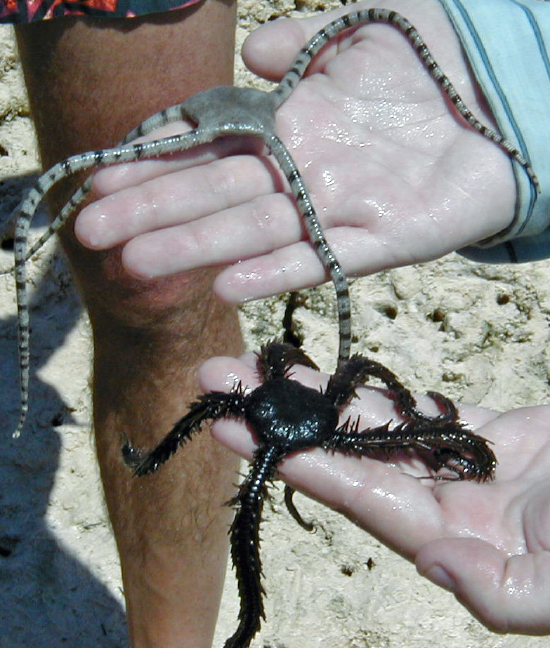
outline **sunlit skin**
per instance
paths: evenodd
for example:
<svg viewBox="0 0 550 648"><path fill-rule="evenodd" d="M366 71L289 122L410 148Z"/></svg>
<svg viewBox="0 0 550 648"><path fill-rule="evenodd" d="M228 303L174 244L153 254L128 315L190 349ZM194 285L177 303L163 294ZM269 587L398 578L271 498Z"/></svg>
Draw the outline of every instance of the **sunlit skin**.
<svg viewBox="0 0 550 648"><path fill-rule="evenodd" d="M314 74L304 80L278 112L277 129L304 175L329 242L348 274L365 274L384 268L430 259L500 231L510 222L514 211L515 188L511 163L502 151L459 121L444 101L440 90L422 67L406 39L390 26L370 25L340 39L314 62ZM75 225L79 241L98 249L124 244L122 261L131 273L143 279L209 265L230 264L215 281L215 290L225 301L239 301L270 295L323 282L324 273L305 237L292 199L284 191L282 176L270 159L255 155L230 156L194 168L192 152L166 161L143 162L98 172L94 188L107 196L82 211ZM457 40L442 9L435 1L376 2L400 11L415 25L471 110L489 126L493 122L480 104ZM251 36L243 49L246 63L255 71L276 79L286 70L303 42L334 15L322 14L309 20L274 22ZM153 132L152 138L182 129L182 124L174 124L167 130ZM210 147L212 157L226 154L225 144Z"/></svg>
<svg viewBox="0 0 550 648"><path fill-rule="evenodd" d="M251 391L240 382L234 383L230 392L209 391L197 398L159 444L146 451L126 443L122 449L123 458L136 477L143 477L157 471L199 432L206 421L237 420L246 424L258 445L252 455L250 468L231 503L236 509L230 532L231 554L240 596L239 624L235 632L224 644L225 648L246 648L260 628L262 619L266 618L263 597L260 534L263 507L278 466L288 457L315 448L321 448L330 454L341 453L348 457L377 457L413 456L431 467L424 472L440 479L470 480L484 482L492 480L497 461L486 439L473 434L460 420L454 404L439 394L430 394L432 414L420 410L412 394L387 367L369 358L355 354L346 362L341 363L322 390L307 386L294 379L295 369L300 366L319 369L310 357L292 343L274 340L262 346L255 358L255 370L261 384ZM386 396L393 401L395 410L380 425L364 427L359 421L339 420L339 411L354 400L357 387L371 378L384 385ZM292 488L285 488L285 502L290 513L301 526L310 531L315 527L302 519L292 500ZM291 315L287 307L285 337L292 340Z"/></svg>
<svg viewBox="0 0 550 648"><path fill-rule="evenodd" d="M514 213L515 189L511 164L504 153L457 120L401 35L386 26L368 26L341 38L317 60L313 73L278 112L278 128L305 177L329 241L347 273L358 275L435 258L500 231L510 223ZM286 461L280 473L289 483L343 513L416 564L421 573L452 592L478 618L495 632L550 633L550 477L550 416L546 406L501 413L465 406L461 414L479 434L491 440L499 462L494 483L484 484L414 480L414 468L334 456L315 450ZM98 250L124 244L122 260L129 272L140 278L156 277L191 268L229 263L213 284L219 297L235 303L317 284L325 280L322 269L304 237L294 205L284 191L281 176L268 159L247 153L227 158L218 144L209 150L214 159L194 168L192 155L101 171L96 177L95 189L105 197L81 212L75 230L81 242ZM488 126L493 122L465 63L457 39L440 5L434 0L394 0L375 4L402 12L415 25L469 107ZM323 14L309 20L271 22L249 38L242 51L251 70L271 79L279 79L302 44L332 16ZM230 390L236 377L252 388L258 384L251 359L215 358L201 369L202 388ZM349 408L366 425L378 425L391 415L392 405L378 393L359 389L360 399ZM249 431L233 422L218 422L213 430L217 439L240 454L250 457L253 447ZM326 377L301 367L295 375L309 385L322 384ZM376 6L359 2L357 8Z"/></svg>
<svg viewBox="0 0 550 648"><path fill-rule="evenodd" d="M280 476L293 487L334 508L415 564L420 573L449 590L481 621L493 631L538 634L550 633L550 413L548 407L525 408L501 414L490 410L464 405L459 414L480 435L493 442L492 448L499 461L493 482L437 481L415 478L428 473L422 464L389 464L365 458L359 459L313 450L285 460L280 469ZM252 354L239 358L214 358L203 365L200 376L204 390L229 390L236 378L253 389L258 383ZM396 415L392 403L377 390L358 389L359 398L341 416L361 417L361 427L377 426ZM245 427L234 422L225 421L214 424L214 436L229 448L249 459L254 447L251 434ZM302 367L296 367L294 377L312 387L326 384L327 376ZM427 398L419 401L422 407L434 407Z"/></svg>

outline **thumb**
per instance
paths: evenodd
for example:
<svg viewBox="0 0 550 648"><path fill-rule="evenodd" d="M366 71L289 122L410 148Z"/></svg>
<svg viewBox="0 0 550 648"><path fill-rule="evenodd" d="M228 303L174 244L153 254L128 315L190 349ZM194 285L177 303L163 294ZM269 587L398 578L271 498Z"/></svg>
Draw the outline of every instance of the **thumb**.
<svg viewBox="0 0 550 648"><path fill-rule="evenodd" d="M467 538L438 539L425 545L418 553L415 561L419 573L438 585L454 593L458 601L492 631L501 633L546 634L550 632L550 552L543 551L511 555L483 540Z"/></svg>
<svg viewBox="0 0 550 648"><path fill-rule="evenodd" d="M245 41L241 52L245 65L255 74L272 81L279 81L288 70L300 50L312 36L330 22L349 12L349 8L344 8L328 12L323 12L309 18L299 19L282 18L264 25L249 35ZM314 67L318 69L331 50L336 53L336 43L328 44L321 57L316 58Z"/></svg>

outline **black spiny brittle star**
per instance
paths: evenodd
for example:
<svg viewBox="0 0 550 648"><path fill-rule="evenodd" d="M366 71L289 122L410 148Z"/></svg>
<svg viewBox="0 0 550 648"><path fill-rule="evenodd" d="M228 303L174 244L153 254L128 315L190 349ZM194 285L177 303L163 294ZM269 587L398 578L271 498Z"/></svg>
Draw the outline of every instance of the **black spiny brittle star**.
<svg viewBox="0 0 550 648"><path fill-rule="evenodd" d="M156 471L184 444L199 432L204 422L230 418L246 422L254 434L258 447L254 454L249 472L231 503L237 509L230 531L231 555L236 574L240 599L239 623L235 633L224 643L224 648L247 648L265 619L259 534L264 500L268 494L268 485L276 475L277 466L289 455L316 447L357 457L394 458L400 454L416 453L437 473L442 470L460 480L486 481L492 479L497 461L486 440L468 429L459 419L455 405L441 394L429 392L441 413L430 417L418 409L415 398L389 369L377 362L357 354L339 365L323 391L302 385L292 378L292 367L297 364L316 369L316 365L301 349L285 341L296 338L292 332L292 312L297 304L291 300L284 317L285 342L273 341L265 345L257 355L257 372L262 384L253 390L246 390L240 382L229 392L212 392L201 395L159 444L146 454L126 443L123 449L123 457L136 476L144 476ZM381 380L402 421L391 426L391 421L376 428L360 429L360 421L339 423L340 411L356 397L356 389L371 377ZM313 525L303 522L292 501L292 489L286 486L285 501L290 512L300 525L311 531ZM433 479L446 479L444 474L433 474Z"/></svg>
<svg viewBox="0 0 550 648"><path fill-rule="evenodd" d="M524 167L536 189L540 189L537 179L529 164L515 147L497 132L484 126L468 109L448 78L437 64L421 36L408 20L394 11L374 8L347 14L332 22L313 36L300 52L289 70L275 89L269 92L246 88L216 87L197 94L181 104L173 106L154 115L128 134L117 147L73 156L57 164L43 174L15 211L15 272L18 308L21 397L21 416L14 436L20 436L28 409L28 396L30 353L26 263L81 205L90 190L91 182L87 181L72 197L53 221L45 234L29 247L28 231L35 212L48 191L62 179L86 169L148 158L186 150L231 135L242 135L260 138L276 160L287 179L310 240L336 291L339 322L339 364L344 363L350 356L351 334L350 302L347 278L327 242L300 173L288 151L275 133L275 114L277 109L290 95L307 70L312 60L328 41L343 31L358 25L372 23L386 23L398 29L408 40L426 69L450 100L466 123L500 147L515 161ZM131 145L129 142L162 126L183 119L196 124L196 128L190 132L163 139Z"/></svg>

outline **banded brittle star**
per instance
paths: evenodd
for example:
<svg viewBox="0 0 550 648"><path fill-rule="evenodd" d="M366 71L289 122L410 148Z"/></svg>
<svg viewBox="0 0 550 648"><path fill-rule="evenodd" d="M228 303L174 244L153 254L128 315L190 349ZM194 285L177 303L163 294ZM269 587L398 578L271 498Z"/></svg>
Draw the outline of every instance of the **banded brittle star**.
<svg viewBox="0 0 550 648"><path fill-rule="evenodd" d="M90 190L91 180L86 181L55 218L43 236L29 247L28 240L29 228L37 208L50 189L62 179L84 170L102 166L145 159L182 151L231 135L250 136L261 139L280 167L286 177L309 238L336 291L339 326L339 345L338 360L340 365L349 358L351 343L350 301L347 278L326 240L302 177L288 150L276 134L275 111L286 101L307 70L313 58L336 35L355 26L371 23L383 23L393 26L407 38L424 66L467 124L500 147L515 161L524 167L537 191L538 181L529 164L517 149L497 132L483 125L468 109L450 81L435 61L424 41L411 23L395 11L373 8L347 14L330 23L312 37L299 53L290 69L272 92L266 92L248 88L216 87L197 94L186 101L155 114L129 133L119 145L113 148L79 154L62 161L43 174L14 212L15 226L14 270L17 290L21 395L21 416L14 436L19 436L27 416L30 356L26 263L64 224L83 202ZM190 132L158 140L136 144L131 141L169 123L184 119L197 126Z"/></svg>

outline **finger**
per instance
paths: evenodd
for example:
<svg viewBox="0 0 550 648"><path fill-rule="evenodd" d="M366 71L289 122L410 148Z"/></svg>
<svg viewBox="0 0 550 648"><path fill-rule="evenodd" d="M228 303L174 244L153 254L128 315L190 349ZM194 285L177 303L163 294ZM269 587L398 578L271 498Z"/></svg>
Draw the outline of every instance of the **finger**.
<svg viewBox="0 0 550 648"><path fill-rule="evenodd" d="M550 553L545 551L528 554L511 556L488 543L477 539L456 538L437 540L424 546L419 552L416 561L418 571L433 582L454 593L457 599L475 616L491 630L502 633L546 634L550 632Z"/></svg>
<svg viewBox="0 0 550 648"><path fill-rule="evenodd" d="M201 387L206 391L228 391L240 382L243 387L254 388L260 384L256 368L257 354L249 352L237 359L229 357L214 357L204 362L199 371L199 379ZM311 388L318 389L325 387L328 380L328 375L296 364L292 371L293 378Z"/></svg>
<svg viewBox="0 0 550 648"><path fill-rule="evenodd" d="M252 156L232 156L206 165L162 176L134 187L128 188L92 203L80 212L75 225L75 232L81 243L93 249L107 249L146 232L199 218L251 200L263 194L279 189L277 178L273 176L265 159Z"/></svg>
<svg viewBox="0 0 550 648"><path fill-rule="evenodd" d="M213 357L204 362L200 368L198 376L200 385L204 392L221 391L228 392L232 389L240 382L246 387L255 388L259 383L255 368L255 354L247 353L239 359L231 357Z"/></svg>
<svg viewBox="0 0 550 648"><path fill-rule="evenodd" d="M108 195L127 187L143 182L163 173L174 171L186 165L185 156L169 156L136 162L111 165L99 170L94 174L92 182L94 192L98 195ZM158 128L147 135L128 142L129 147L136 144L170 137L189 132L193 126L183 121L177 121ZM189 154L194 153L190 150Z"/></svg>
<svg viewBox="0 0 550 648"><path fill-rule="evenodd" d="M307 39L303 23L309 22L305 20L283 19L266 24L249 35L243 45L241 53L245 65L254 73L270 80L279 80L288 70L290 65ZM272 55L276 50L277 56Z"/></svg>
<svg viewBox="0 0 550 648"><path fill-rule="evenodd" d="M496 480L511 483L515 480L522 481L527 473L531 480L547 479L546 463L548 438L548 406L540 406L521 408L502 413L472 406L461 406L460 415L475 429L476 433L494 443L493 449L497 457ZM478 511L483 510L478 505ZM534 435L533 430L539 432ZM531 506L531 515L534 510Z"/></svg>
<svg viewBox="0 0 550 648"><path fill-rule="evenodd" d="M259 153L264 145L260 142L252 138L235 137L230 136L218 139L213 142L162 156L128 163L114 164L101 169L94 174L92 182L93 191L98 195L105 196L128 187L137 185L165 174L203 164L235 154L254 153ZM193 127L185 122L177 121L158 128L147 135L129 142L128 146L144 142L153 141L175 136L189 132Z"/></svg>
<svg viewBox="0 0 550 648"><path fill-rule="evenodd" d="M259 381L256 370L257 354L249 352L238 359L227 357L214 357L205 362L200 369L199 376L201 387L206 391L228 391L240 382L243 387L253 389L259 385ZM356 392L357 396L345 409L341 419L360 418L362 428L380 426L391 420L398 420L394 401L387 397L385 388L379 389L372 387L357 387ZM298 364L292 367L292 378L313 389L324 390L329 379L329 375ZM487 409L471 406L460 406L460 414L472 425L476 427L498 417L498 413ZM429 415L434 416L440 412L432 397L417 394L415 397L420 410Z"/></svg>
<svg viewBox="0 0 550 648"><path fill-rule="evenodd" d="M139 278L154 278L191 270L196 268L231 263L265 254L294 243L302 237L302 226L296 215L292 198L283 194L277 194L255 198L245 205L225 210L218 214L205 217L182 226L177 226L147 233L130 240L123 250L122 262L129 273Z"/></svg>
<svg viewBox="0 0 550 648"><path fill-rule="evenodd" d="M224 270L218 275L214 284L214 290L219 297L228 302L238 303L319 285L328 280L325 270L310 243L305 240L273 251L272 253L243 261ZM324 231L331 248L345 272L350 276L373 273L389 266L393 267L409 263L415 263L417 259L403 250L398 251L401 256L394 255L394 250L386 245L384 238L356 228L339 227Z"/></svg>

